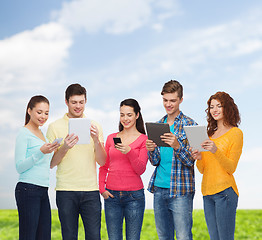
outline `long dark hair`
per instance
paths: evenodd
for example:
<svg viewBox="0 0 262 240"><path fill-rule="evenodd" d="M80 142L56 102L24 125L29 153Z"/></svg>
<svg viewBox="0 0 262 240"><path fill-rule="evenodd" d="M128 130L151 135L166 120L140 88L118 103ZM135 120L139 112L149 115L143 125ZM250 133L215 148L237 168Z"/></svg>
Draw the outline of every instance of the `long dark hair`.
<svg viewBox="0 0 262 240"><path fill-rule="evenodd" d="M211 101L214 99L220 102L223 108L224 124L228 126L238 127L241 121L239 112L238 108L233 99L228 93L224 92L218 92L211 96L207 102L208 108L206 109L208 126L207 127L208 136L212 136L217 129L217 122L212 116L210 113L210 109Z"/></svg>
<svg viewBox="0 0 262 240"><path fill-rule="evenodd" d="M138 103L135 99L133 99L129 98L131 99L127 99L123 100L120 104L120 107L124 106L128 106L133 108L136 115L139 114L139 116L136 121L136 127L139 132L143 134L145 134L144 122L142 117L141 110L141 109ZM121 132L123 129L124 128L120 121L119 123L119 131Z"/></svg>
<svg viewBox="0 0 262 240"><path fill-rule="evenodd" d="M30 115L28 114L28 110L30 107L31 111L36 105L38 103L44 102L48 104L49 106L49 102L47 98L41 95L35 95L37 96L33 96L28 103L26 110L25 123L25 125L28 124L29 120L30 122Z"/></svg>

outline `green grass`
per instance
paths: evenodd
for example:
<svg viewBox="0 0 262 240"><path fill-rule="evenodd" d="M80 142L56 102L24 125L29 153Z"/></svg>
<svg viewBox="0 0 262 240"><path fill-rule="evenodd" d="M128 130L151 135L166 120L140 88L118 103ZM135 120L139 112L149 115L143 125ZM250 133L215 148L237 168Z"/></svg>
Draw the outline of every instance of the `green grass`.
<svg viewBox="0 0 262 240"><path fill-rule="evenodd" d="M262 240L262 210L238 210L237 213L235 239L238 240L246 239L247 240ZM0 240L18 240L18 217L17 210L0 210ZM193 217L194 224L193 227L193 233L194 239L201 240L209 239L208 233L204 217L204 213L203 210L194 210ZM151 240L158 239L155 227L153 210L146 210L145 213L142 231L141 236L141 240ZM57 210L52 210L52 240L61 240L60 225L57 214ZM104 240L108 239L107 236L104 213L103 211L102 216L101 238ZM79 235L79 240L84 239L84 232L82 223L80 220Z"/></svg>

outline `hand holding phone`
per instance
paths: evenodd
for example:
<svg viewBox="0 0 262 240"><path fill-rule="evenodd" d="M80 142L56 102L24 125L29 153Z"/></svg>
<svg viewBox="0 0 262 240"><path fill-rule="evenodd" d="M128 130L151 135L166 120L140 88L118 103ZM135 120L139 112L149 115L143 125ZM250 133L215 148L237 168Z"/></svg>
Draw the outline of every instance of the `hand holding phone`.
<svg viewBox="0 0 262 240"><path fill-rule="evenodd" d="M113 140L115 145L119 143L122 143L121 138L117 137L114 137Z"/></svg>
<svg viewBox="0 0 262 240"><path fill-rule="evenodd" d="M121 153L126 154L131 150L131 147L127 145L128 146L123 145L121 139L122 138L116 137L114 138L113 138L115 146L115 148L121 152ZM118 145L119 144L121 145Z"/></svg>

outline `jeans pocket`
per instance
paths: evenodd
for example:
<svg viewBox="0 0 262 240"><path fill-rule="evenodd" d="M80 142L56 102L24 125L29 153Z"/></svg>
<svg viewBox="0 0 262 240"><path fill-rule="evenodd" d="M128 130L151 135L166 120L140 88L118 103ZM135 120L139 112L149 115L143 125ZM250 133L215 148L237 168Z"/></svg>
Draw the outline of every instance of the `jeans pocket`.
<svg viewBox="0 0 262 240"><path fill-rule="evenodd" d="M158 190L158 187L156 186L154 186L153 191L155 194Z"/></svg>
<svg viewBox="0 0 262 240"><path fill-rule="evenodd" d="M112 197L111 199L110 195L107 199L104 199L104 201L109 201L113 199Z"/></svg>
<svg viewBox="0 0 262 240"><path fill-rule="evenodd" d="M233 187L230 187L216 194L218 196L227 198L227 197L231 195L232 191L234 192L235 191L231 188Z"/></svg>
<svg viewBox="0 0 262 240"><path fill-rule="evenodd" d="M144 199L145 197L144 193L144 189L140 189L142 190L134 191L131 193L130 192L130 197L134 200Z"/></svg>

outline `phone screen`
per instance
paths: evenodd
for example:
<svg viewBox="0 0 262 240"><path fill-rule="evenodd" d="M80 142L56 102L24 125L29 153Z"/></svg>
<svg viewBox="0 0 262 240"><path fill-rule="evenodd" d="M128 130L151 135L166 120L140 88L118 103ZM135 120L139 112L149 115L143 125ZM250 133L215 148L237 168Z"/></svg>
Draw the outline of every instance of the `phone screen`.
<svg viewBox="0 0 262 240"><path fill-rule="evenodd" d="M121 140L122 139L118 137L114 137L116 138L113 138L114 142L114 144L121 143L122 143Z"/></svg>

